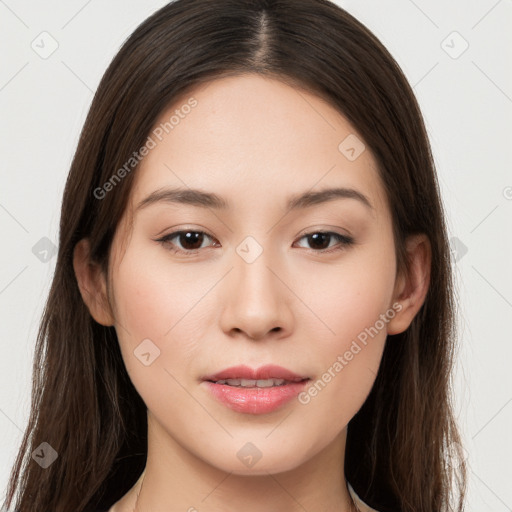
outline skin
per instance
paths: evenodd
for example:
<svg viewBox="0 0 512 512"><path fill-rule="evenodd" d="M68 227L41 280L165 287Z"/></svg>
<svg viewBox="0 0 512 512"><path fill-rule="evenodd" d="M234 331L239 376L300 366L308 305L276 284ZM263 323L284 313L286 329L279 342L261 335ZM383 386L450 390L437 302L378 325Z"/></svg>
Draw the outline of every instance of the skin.
<svg viewBox="0 0 512 512"><path fill-rule="evenodd" d="M349 135L358 133L338 111L318 97L273 79L253 74L219 79L202 85L164 112L156 125L164 121L192 95L199 102L145 158L138 167L129 205L116 231L110 256L111 283L89 258L86 238L75 246L74 270L85 302L97 323L115 326L127 371L148 408L148 463L137 484L112 508L112 512L153 511L347 511L352 510L343 470L347 425L365 401L375 380L387 335L405 331L424 301L429 281L430 246L423 234L407 239L410 269L397 276L391 214L374 159L368 148L352 162L337 147ZM362 332L397 304L401 306L392 319L305 405L294 399L273 413L257 415L235 412L212 397L201 383L201 377L241 363L255 368L272 362L317 381ZM136 205L156 189L179 186L217 193L231 205L225 210L161 202L136 210ZM338 199L294 211L285 210L288 196L333 186L353 188L368 198L372 208L353 198ZM156 238L186 229L208 233L195 253L182 237L162 245ZM147 337L160 349L160 355L147 367L132 352ZM235 250L247 236L253 236L263 251L251 264ZM304 234L328 231L353 237L354 245L344 246L334 237L317 246ZM248 441L257 447L262 458L250 468L244 465L236 454ZM190 253L173 254L172 245Z"/></svg>

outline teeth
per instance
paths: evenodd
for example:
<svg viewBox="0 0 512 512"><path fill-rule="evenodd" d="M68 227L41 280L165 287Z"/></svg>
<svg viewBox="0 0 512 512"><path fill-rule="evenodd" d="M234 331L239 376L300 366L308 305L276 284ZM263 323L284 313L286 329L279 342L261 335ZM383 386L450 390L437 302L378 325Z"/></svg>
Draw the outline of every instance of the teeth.
<svg viewBox="0 0 512 512"><path fill-rule="evenodd" d="M215 383L220 384L225 384L236 387L254 387L263 388L283 385L285 383L289 383L284 379L262 379L258 380L246 379L228 379L226 380L220 380Z"/></svg>

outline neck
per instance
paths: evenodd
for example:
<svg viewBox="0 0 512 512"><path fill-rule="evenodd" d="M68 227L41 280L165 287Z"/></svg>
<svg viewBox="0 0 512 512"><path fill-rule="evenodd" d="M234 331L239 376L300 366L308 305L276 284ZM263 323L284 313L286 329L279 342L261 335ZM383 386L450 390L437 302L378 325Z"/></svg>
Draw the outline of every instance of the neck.
<svg viewBox="0 0 512 512"><path fill-rule="evenodd" d="M357 510L346 486L343 465L345 450L346 428L323 449L297 467L289 470L273 473L269 470L257 475L236 474L232 471L224 471L204 461L174 441L154 420L148 422L148 455L145 469L136 483L124 498L118 502L111 512L140 512L168 510L171 503L174 510L197 512L206 509L210 512L242 511L247 512L274 511L307 512L352 512Z"/></svg>

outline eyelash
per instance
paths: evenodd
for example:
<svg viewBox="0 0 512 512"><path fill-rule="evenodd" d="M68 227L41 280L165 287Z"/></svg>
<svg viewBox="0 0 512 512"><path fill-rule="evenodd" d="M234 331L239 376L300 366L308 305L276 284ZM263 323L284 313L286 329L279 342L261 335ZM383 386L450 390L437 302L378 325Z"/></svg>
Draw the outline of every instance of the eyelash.
<svg viewBox="0 0 512 512"><path fill-rule="evenodd" d="M329 231L312 231L301 236L298 240L317 234L329 235L337 239L339 243L332 248L328 249L314 250L316 249L308 249L312 252L322 254L335 252L343 250L353 245L355 241L352 237ZM188 230L175 231L155 241L160 242L163 246L167 246L173 238L186 233L197 233L205 235L213 240L215 238L204 231L194 230ZM183 254L192 255L197 253L201 249L188 250L178 249L171 247L170 251L175 254Z"/></svg>

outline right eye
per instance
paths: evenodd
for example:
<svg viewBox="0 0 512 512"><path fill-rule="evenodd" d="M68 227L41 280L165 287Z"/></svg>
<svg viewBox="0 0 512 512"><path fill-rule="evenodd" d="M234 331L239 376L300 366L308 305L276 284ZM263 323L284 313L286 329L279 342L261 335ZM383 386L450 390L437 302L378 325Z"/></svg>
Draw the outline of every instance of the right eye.
<svg viewBox="0 0 512 512"><path fill-rule="evenodd" d="M173 253L190 254L195 254L202 248L204 248L203 243L206 237L212 239L214 238L202 231L186 230L179 231L176 231L156 240L166 247L170 245L170 249ZM176 239L177 243L171 242Z"/></svg>

